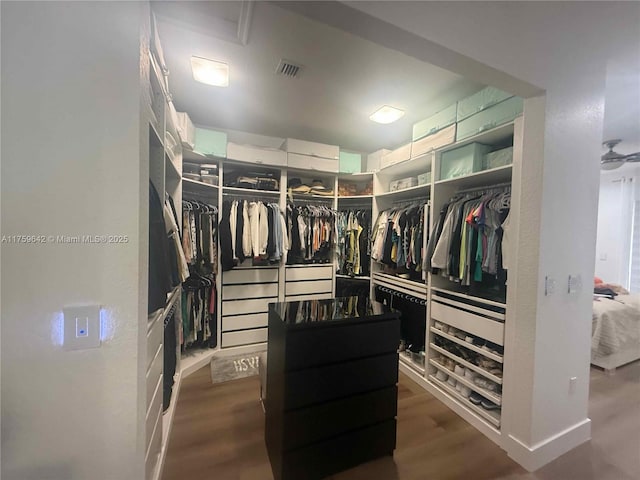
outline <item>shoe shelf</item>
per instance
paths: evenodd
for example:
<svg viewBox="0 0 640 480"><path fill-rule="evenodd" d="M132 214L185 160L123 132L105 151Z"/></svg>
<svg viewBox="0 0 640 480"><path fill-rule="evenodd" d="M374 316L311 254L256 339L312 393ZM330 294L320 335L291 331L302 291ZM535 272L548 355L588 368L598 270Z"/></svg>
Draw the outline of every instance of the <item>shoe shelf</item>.
<svg viewBox="0 0 640 480"><path fill-rule="evenodd" d="M439 380L433 375L429 375L427 379L437 386L460 403L465 407L475 413L496 428L500 428L500 410L487 410L480 406L475 405L467 398L460 394L457 390L446 383Z"/></svg>
<svg viewBox="0 0 640 480"><path fill-rule="evenodd" d="M469 362L445 349L438 346L433 343L430 343L429 346L432 350L446 356L455 361L464 367L468 368L490 380L498 384L502 385L502 378L490 373L482 368L470 362Z"/></svg>
<svg viewBox="0 0 640 480"><path fill-rule="evenodd" d="M426 371L424 367L418 363L414 362L411 357L404 354L404 352L399 352L399 358L400 362L417 372L422 376L424 376Z"/></svg>
<svg viewBox="0 0 640 480"><path fill-rule="evenodd" d="M430 331L439 336L446 339L456 343L469 349L499 363L503 363L503 358L501 355L493 353L457 337L448 333L443 332L443 331L431 326Z"/></svg>
<svg viewBox="0 0 640 480"><path fill-rule="evenodd" d="M391 199L397 201L418 198L422 198L422 197L426 200L430 193L430 184L424 184L411 187L405 189L379 193L376 196L376 198L380 198Z"/></svg>
<svg viewBox="0 0 640 480"><path fill-rule="evenodd" d="M374 284L416 297L426 301L427 299L427 285L421 282L418 282L392 275L379 272L374 272L372 278Z"/></svg>
<svg viewBox="0 0 640 480"><path fill-rule="evenodd" d="M504 346L504 322L505 314L461 303L444 298L432 296L431 306L431 318L435 321L441 322L450 326L486 340L500 346Z"/></svg>
<svg viewBox="0 0 640 480"><path fill-rule="evenodd" d="M217 191L219 187L216 185L203 182L182 177L183 187L193 186L197 188L201 188L205 190L213 191Z"/></svg>
<svg viewBox="0 0 640 480"><path fill-rule="evenodd" d="M481 297L470 295L462 291L451 288L444 288L433 286L431 286L431 290L435 292L443 293L450 296L458 297L462 301L468 301L475 302L489 306L501 308L506 310L506 303L496 301L488 299ZM437 299L440 296L436 296Z"/></svg>
<svg viewBox="0 0 640 480"><path fill-rule="evenodd" d="M450 370L443 365L432 359L428 362L437 369L442 371L449 376L454 378L458 382L481 395L495 404L500 406L502 402L502 398L500 394L478 386L473 382L466 378L461 376Z"/></svg>

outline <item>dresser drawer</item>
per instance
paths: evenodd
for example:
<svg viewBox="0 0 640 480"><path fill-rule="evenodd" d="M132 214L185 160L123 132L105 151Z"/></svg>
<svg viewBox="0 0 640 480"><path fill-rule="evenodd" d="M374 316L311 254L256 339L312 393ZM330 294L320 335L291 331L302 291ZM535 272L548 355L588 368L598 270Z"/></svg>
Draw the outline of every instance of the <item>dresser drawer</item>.
<svg viewBox="0 0 640 480"><path fill-rule="evenodd" d="M324 404L283 413L283 449L288 450L300 446L307 445L354 430L395 418L397 410L397 387L393 386L388 388L333 401Z"/></svg>
<svg viewBox="0 0 640 480"><path fill-rule="evenodd" d="M431 151L453 143L455 140L456 125L451 125L437 132L412 143L411 157L414 158L427 153Z"/></svg>
<svg viewBox="0 0 640 480"><path fill-rule="evenodd" d="M145 478L148 480L154 479L154 473L161 449L162 445L162 414L160 413L157 418L150 439L147 439L148 443L145 464Z"/></svg>
<svg viewBox="0 0 640 480"><path fill-rule="evenodd" d="M437 301L432 301L430 306L431 310L431 315L433 319L454 327L463 331L482 338L499 345L504 346L504 323L468 311L441 303ZM481 309L472 306L466 308L478 310L480 313ZM496 312L486 311L486 313L496 315Z"/></svg>
<svg viewBox="0 0 640 480"><path fill-rule="evenodd" d="M278 282L279 272L278 274L278 269L267 269L264 268L260 269L234 269L222 273L222 281L223 285L240 284L267 283Z"/></svg>
<svg viewBox="0 0 640 480"><path fill-rule="evenodd" d="M159 348L163 341L164 335L164 323L161 317L158 317L152 325L150 329L147 334L147 357L146 368L149 368Z"/></svg>
<svg viewBox="0 0 640 480"><path fill-rule="evenodd" d="M265 149L254 146L246 145L240 145L230 142L227 145L227 159L236 160L260 165L287 166L287 153L281 150L269 149Z"/></svg>
<svg viewBox="0 0 640 480"><path fill-rule="evenodd" d="M285 302L299 301L310 300L325 300L333 298L332 292L320 294L298 295L290 296L285 296Z"/></svg>
<svg viewBox="0 0 640 480"><path fill-rule="evenodd" d="M426 136L431 135L455 123L456 121L456 104L453 104L448 107L425 119L413 125L413 133L412 140L415 141L420 139Z"/></svg>
<svg viewBox="0 0 640 480"><path fill-rule="evenodd" d="M163 382L160 378L154 392L154 395L146 414L146 441L149 442L153 433L158 414L162 412L163 388Z"/></svg>
<svg viewBox="0 0 640 480"><path fill-rule="evenodd" d="M253 314L233 316L226 316L222 317L222 330L223 332L256 328L267 327L268 323L268 313L259 313L257 314Z"/></svg>
<svg viewBox="0 0 640 480"><path fill-rule="evenodd" d="M321 158L337 160L339 159L339 147L337 146L289 138L285 140L284 149L288 152L314 157L321 157Z"/></svg>
<svg viewBox="0 0 640 480"><path fill-rule="evenodd" d="M396 164L410 159L411 155L411 142L398 148L383 156L380 163L380 170Z"/></svg>
<svg viewBox="0 0 640 480"><path fill-rule="evenodd" d="M294 295L302 295L316 293L330 293L333 289L333 280L317 280L315 281L306 281L286 282L285 287L285 295L289 296Z"/></svg>
<svg viewBox="0 0 640 480"><path fill-rule="evenodd" d="M459 122L473 115L507 99L514 96L510 94L494 87L486 87L480 91L458 102L457 111L457 121Z"/></svg>
<svg viewBox="0 0 640 480"><path fill-rule="evenodd" d="M285 373L284 410L289 410L379 389L396 385L398 378L398 353L384 355L313 368L304 369Z"/></svg>
<svg viewBox="0 0 640 480"><path fill-rule="evenodd" d="M268 332L268 328L261 328L257 329L229 332L223 332L221 344L222 348L265 342L267 341Z"/></svg>
<svg viewBox="0 0 640 480"><path fill-rule="evenodd" d="M308 280L332 279L334 267L331 265L323 266L293 267L286 267L285 274L285 279L287 282L291 281Z"/></svg>
<svg viewBox="0 0 640 480"><path fill-rule="evenodd" d="M339 169L339 162L338 160L316 157L294 153L287 153L287 165L292 168L324 172L337 173Z"/></svg>
<svg viewBox="0 0 640 480"><path fill-rule="evenodd" d="M228 316L255 313L263 313L268 312L268 304L279 301L277 297L272 297L270 298L266 298L247 300L225 301L222 302L222 316Z"/></svg>
<svg viewBox="0 0 640 480"><path fill-rule="evenodd" d="M400 341L400 322L397 318L372 322L351 324L320 329L301 330L291 334L291 338L286 347L287 368L298 369L313 367L320 365L351 361L355 359L396 352Z"/></svg>
<svg viewBox="0 0 640 480"><path fill-rule="evenodd" d="M473 115L458 123L457 127L456 138L459 141L506 123L513 120L523 112L523 99L519 97L512 97L485 110Z"/></svg>
<svg viewBox="0 0 640 480"><path fill-rule="evenodd" d="M259 283L261 284L241 285L224 285L222 288L222 300L231 300L255 298L274 297L278 295L278 283Z"/></svg>
<svg viewBox="0 0 640 480"><path fill-rule="evenodd" d="M158 383L158 379L162 377L163 365L164 360L163 353L163 349L161 346L153 360L153 361L146 374L146 408L148 409L153 399L153 394Z"/></svg>

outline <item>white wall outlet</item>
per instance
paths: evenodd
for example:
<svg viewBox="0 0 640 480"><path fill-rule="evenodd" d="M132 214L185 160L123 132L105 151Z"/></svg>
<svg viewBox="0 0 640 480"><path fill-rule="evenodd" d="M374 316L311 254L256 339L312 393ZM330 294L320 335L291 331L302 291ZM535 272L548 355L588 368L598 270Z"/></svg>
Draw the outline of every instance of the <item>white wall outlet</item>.
<svg viewBox="0 0 640 480"><path fill-rule="evenodd" d="M571 294L575 294L580 292L582 288L582 280L580 275L569 275L568 280L568 293Z"/></svg>
<svg viewBox="0 0 640 480"><path fill-rule="evenodd" d="M600 260L603 261L607 261L607 253L601 253L600 256Z"/></svg>
<svg viewBox="0 0 640 480"><path fill-rule="evenodd" d="M574 393L576 388L577 381L577 377L571 377L569 380L569 393Z"/></svg>
<svg viewBox="0 0 640 480"><path fill-rule="evenodd" d="M555 293L556 285L555 279L549 276L545 276L545 296L549 296L554 294Z"/></svg>
<svg viewBox="0 0 640 480"><path fill-rule="evenodd" d="M77 350L82 349L95 348L100 346L100 306L82 306L78 307L66 307L63 309L64 317L64 336L63 345L66 350Z"/></svg>

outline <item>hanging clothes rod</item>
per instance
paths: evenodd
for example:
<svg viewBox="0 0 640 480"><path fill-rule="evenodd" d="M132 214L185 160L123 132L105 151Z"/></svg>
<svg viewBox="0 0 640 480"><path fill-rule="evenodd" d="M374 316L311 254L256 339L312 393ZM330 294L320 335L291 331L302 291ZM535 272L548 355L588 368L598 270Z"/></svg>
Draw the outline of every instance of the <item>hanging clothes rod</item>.
<svg viewBox="0 0 640 480"><path fill-rule="evenodd" d="M231 199L243 200L250 201L260 201L264 203L279 203L279 200L277 196L266 194L262 195L258 193L248 190L247 193L239 192L223 192L223 197Z"/></svg>
<svg viewBox="0 0 640 480"><path fill-rule="evenodd" d="M394 207L401 207L415 204L416 205L428 205L430 204L430 200L423 197L415 197L413 198L405 199L394 201L393 204Z"/></svg>
<svg viewBox="0 0 640 480"><path fill-rule="evenodd" d="M499 190L510 190L511 186L511 182L506 182L488 186L476 187L465 189L459 190L455 193L466 193L475 192Z"/></svg>
<svg viewBox="0 0 640 480"><path fill-rule="evenodd" d="M314 197L294 196L292 200L293 203L329 203L333 204L334 198L332 197L322 197L320 196ZM287 199L291 200L290 197Z"/></svg>
<svg viewBox="0 0 640 480"><path fill-rule="evenodd" d="M183 191L183 200L189 200L200 201L206 203L217 203L218 199L217 192L216 195L211 195L204 193L189 191Z"/></svg>

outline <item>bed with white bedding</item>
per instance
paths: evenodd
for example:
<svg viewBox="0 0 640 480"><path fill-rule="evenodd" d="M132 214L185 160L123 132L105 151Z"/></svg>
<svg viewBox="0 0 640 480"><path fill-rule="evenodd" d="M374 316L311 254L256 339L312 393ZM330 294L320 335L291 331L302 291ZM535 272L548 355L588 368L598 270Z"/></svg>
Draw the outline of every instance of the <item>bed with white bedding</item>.
<svg viewBox="0 0 640 480"><path fill-rule="evenodd" d="M611 370L640 358L640 294L630 294L628 295L617 295L615 299L603 298L594 299L593 308L591 363L607 370Z"/></svg>

